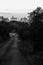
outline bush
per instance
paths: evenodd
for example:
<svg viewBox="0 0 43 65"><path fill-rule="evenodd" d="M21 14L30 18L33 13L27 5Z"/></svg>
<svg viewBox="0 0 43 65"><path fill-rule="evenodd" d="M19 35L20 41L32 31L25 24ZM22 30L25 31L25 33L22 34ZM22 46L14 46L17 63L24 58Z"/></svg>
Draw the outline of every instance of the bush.
<svg viewBox="0 0 43 65"><path fill-rule="evenodd" d="M0 38L1 36L0 41L0 42L4 42L8 40L9 38L9 32L8 28L9 30L8 25L6 22L2 21L1 23L0 21ZM2 38L3 39L1 39L1 38Z"/></svg>

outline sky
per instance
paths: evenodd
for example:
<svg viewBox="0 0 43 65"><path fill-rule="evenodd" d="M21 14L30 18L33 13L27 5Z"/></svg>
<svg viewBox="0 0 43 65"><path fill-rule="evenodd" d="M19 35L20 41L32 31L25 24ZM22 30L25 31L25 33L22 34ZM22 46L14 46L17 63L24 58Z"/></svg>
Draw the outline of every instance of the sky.
<svg viewBox="0 0 43 65"><path fill-rule="evenodd" d="M13 13L26 13L31 11L35 9L36 9L37 6L39 6L43 8L43 0L0 0L0 12Z"/></svg>
<svg viewBox="0 0 43 65"><path fill-rule="evenodd" d="M43 0L0 0L0 16L9 17L7 18L13 17L11 16L17 17L18 21L19 20L21 19L19 18L28 17L28 13L32 11L38 7L41 7L43 10Z"/></svg>

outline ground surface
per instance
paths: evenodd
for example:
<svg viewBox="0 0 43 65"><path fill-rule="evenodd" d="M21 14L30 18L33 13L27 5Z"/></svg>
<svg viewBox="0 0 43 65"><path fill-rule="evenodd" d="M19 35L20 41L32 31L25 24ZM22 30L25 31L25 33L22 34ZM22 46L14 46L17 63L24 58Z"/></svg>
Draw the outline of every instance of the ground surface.
<svg viewBox="0 0 43 65"><path fill-rule="evenodd" d="M8 50L5 51L5 54L0 58L0 65L27 65L26 61L24 59L23 55L22 55L18 49L18 47L17 47L17 39L15 39L15 37L13 37L13 41L11 42L11 44L9 44L9 48L7 47ZM16 40L16 41L15 41Z"/></svg>
<svg viewBox="0 0 43 65"><path fill-rule="evenodd" d="M6 43L1 49L0 47L0 65L35 65L39 65L43 63L43 52L39 52L34 55L33 53L33 55L31 54L27 55L27 59L24 59L24 57L21 53L18 48L18 44L20 43L16 35L14 37L10 37L12 38L8 41ZM29 64L27 64L27 63L28 63Z"/></svg>

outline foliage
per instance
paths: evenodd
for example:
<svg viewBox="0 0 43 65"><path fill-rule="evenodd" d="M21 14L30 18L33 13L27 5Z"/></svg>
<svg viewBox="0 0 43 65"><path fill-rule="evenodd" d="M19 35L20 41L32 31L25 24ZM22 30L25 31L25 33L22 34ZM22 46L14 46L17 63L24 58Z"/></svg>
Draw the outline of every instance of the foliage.
<svg viewBox="0 0 43 65"><path fill-rule="evenodd" d="M43 49L43 8L42 10L39 6L37 9L30 13L30 17L31 19L30 23L32 20L32 23L29 24L31 24L29 29L30 33L30 39L33 41L34 47L35 50L33 51L42 51ZM32 16L33 14L33 18Z"/></svg>
<svg viewBox="0 0 43 65"><path fill-rule="evenodd" d="M1 21L0 24L0 36L1 38L0 37L0 42L4 42L3 43L9 39L9 33L8 29L9 29L8 27L8 23L3 21ZM1 39L2 38L2 41Z"/></svg>
<svg viewBox="0 0 43 65"><path fill-rule="evenodd" d="M37 51L39 51L43 50L43 44L42 46L43 42L43 9L42 9L39 7L36 8L36 9L29 13L29 20L30 24L29 24L25 22L13 21L8 22L10 23L4 22L5 21L0 22L0 37L1 35L4 40L6 39L6 41L9 37L9 33L12 31L17 32L19 36L20 41L21 41L18 47L20 51L21 49L23 53L28 53L26 54L31 53L33 53ZM40 46L40 50L39 49ZM31 51L29 51L30 49ZM32 50L32 49L33 49L34 50Z"/></svg>
<svg viewBox="0 0 43 65"><path fill-rule="evenodd" d="M30 54L36 54L38 52L43 51L43 8L42 10L39 6L37 9L32 12L30 12L30 16L31 20L29 20L30 24L28 25L24 23L23 24L25 25L21 26L21 29L19 31L19 35L21 36L22 40L21 46L19 46L19 48L24 54L25 55L32 53ZM33 17L32 18L32 16L33 16ZM28 41L28 42L27 43L27 41ZM30 48L29 49L29 47L30 47ZM32 49L33 49L33 50L32 51ZM29 50L30 50L30 51L29 52Z"/></svg>
<svg viewBox="0 0 43 65"><path fill-rule="evenodd" d="M43 19L43 9L41 7L37 7L36 9L29 13L28 14L29 22L32 23L34 19L35 20L38 21Z"/></svg>

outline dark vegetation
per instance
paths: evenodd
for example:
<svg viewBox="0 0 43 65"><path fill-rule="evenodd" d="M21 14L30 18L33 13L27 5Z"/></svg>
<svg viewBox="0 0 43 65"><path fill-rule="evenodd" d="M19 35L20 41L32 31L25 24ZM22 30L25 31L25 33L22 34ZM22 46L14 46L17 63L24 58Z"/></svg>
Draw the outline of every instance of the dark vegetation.
<svg viewBox="0 0 43 65"><path fill-rule="evenodd" d="M2 42L2 43L8 40L9 38L9 36L8 25L6 22L2 21L1 23L0 21L0 42Z"/></svg>
<svg viewBox="0 0 43 65"><path fill-rule="evenodd" d="M39 7L35 10L32 11L34 12L30 12L28 18L29 16L29 22L28 23L16 21L15 23L15 21L11 21L7 23L8 22L1 21L0 24L0 42L5 42L5 39L6 41L10 38L9 33L14 30L14 31L18 33L19 37L20 41L21 40L19 45L18 46L19 50L23 53L25 57L30 54L37 54L37 52L43 51L43 10ZM31 24L28 24L29 23Z"/></svg>

